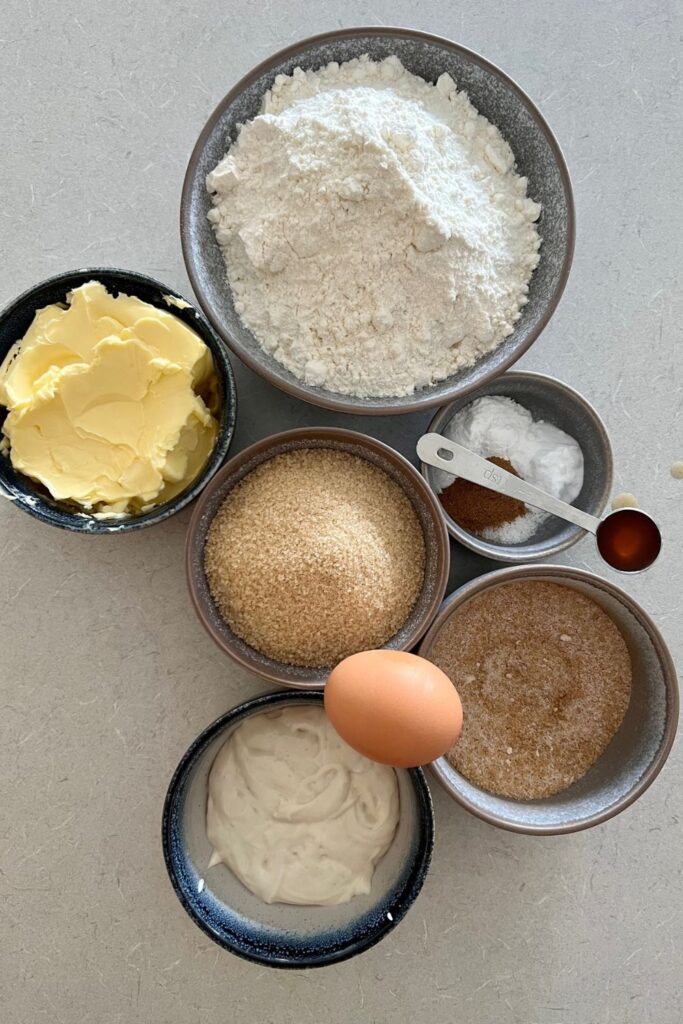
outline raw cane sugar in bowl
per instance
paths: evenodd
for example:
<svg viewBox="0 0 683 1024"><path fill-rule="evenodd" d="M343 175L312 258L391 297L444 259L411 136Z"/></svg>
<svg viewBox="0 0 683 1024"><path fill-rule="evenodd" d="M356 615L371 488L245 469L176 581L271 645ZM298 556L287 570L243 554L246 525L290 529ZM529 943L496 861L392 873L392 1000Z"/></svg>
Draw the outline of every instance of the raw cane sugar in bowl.
<svg viewBox="0 0 683 1024"><path fill-rule="evenodd" d="M217 330L251 367L285 390L315 404L357 413L397 413L443 403L499 374L530 346L551 317L566 282L573 251L574 226L571 184L559 147L536 107L507 76L484 59L450 41L405 29L370 28L335 32L305 40L272 57L235 86L213 114L196 145L185 178L181 217L184 256L198 298ZM279 172L296 180L271 202L266 195ZM302 316L290 317L293 299Z"/></svg>
<svg viewBox="0 0 683 1024"><path fill-rule="evenodd" d="M371 437L337 428L303 428L265 439L234 458L219 474L196 508L188 536L187 567L192 598L201 620L220 647L254 672L289 685L311 688L322 685L334 665L353 652L377 648L410 649L426 629L445 591L449 559L447 535L437 501L416 470L396 452Z"/></svg>
<svg viewBox="0 0 683 1024"><path fill-rule="evenodd" d="M210 589L224 619L240 637L263 654L286 663L321 669L357 652L382 646L402 625L414 605L424 580L424 537L418 519L406 494L385 472L357 455L321 448L282 453L253 470L227 496L209 528L203 560Z"/></svg>

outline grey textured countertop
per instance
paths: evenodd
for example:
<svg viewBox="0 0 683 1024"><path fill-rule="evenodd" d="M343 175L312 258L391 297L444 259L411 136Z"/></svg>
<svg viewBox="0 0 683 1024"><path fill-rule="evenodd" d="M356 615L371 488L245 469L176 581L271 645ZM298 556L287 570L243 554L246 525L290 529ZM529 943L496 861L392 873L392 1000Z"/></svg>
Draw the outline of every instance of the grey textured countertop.
<svg viewBox="0 0 683 1024"><path fill-rule="evenodd" d="M505 834L470 817L434 787L438 839L431 873L415 908L388 939L359 959L323 971L286 974L249 965L219 950L188 920L167 882L159 842L160 810L170 774L191 739L220 713L261 688L214 649L191 612L181 561L187 515L130 537L80 538L45 527L6 504L0 510L0 759L1 1017L6 1024L184 1024L222 1021L452 1024L681 1024L681 742L651 790L619 818L584 834L547 840ZM39 279L69 267L108 264L146 271L191 295L182 262L177 223L181 180L193 141L216 102L250 66L296 38L349 24L404 24L451 37L496 61L538 101L565 151L577 196L577 253L566 294L552 322L521 365L565 378L597 405L611 432L616 458L615 490L630 490L662 521L667 551L653 571L626 583L659 622L681 664L683 482L670 478L670 463L683 457L680 335L680 91L676 73L682 22L674 0L599 3L532 0L522 3L361 0L267 3L50 3L10 0L2 18L1 164L2 303ZM235 448L287 424L335 423L343 420L286 398L237 366L240 405ZM368 421L343 419L407 450L428 416ZM598 569L597 557L588 539L567 554L567 562ZM467 555L455 574L461 578L487 567Z"/></svg>

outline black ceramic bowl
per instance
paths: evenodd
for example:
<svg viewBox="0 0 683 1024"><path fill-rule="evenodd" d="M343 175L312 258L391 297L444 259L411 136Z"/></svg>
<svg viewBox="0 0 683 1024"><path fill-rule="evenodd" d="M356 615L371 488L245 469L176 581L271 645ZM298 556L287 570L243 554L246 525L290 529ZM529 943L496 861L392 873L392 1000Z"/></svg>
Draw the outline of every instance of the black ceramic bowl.
<svg viewBox="0 0 683 1024"><path fill-rule="evenodd" d="M381 27L345 28L296 42L255 67L226 94L203 128L190 159L183 187L180 220L182 245L187 270L200 305L219 334L248 366L284 391L316 405L354 414L397 414L445 404L485 384L513 364L534 342L550 319L564 290L573 256L575 227L572 189L565 160L549 126L533 102L511 78L484 57L449 40L410 29ZM236 314L222 256L207 217L211 204L205 183L206 175L218 164L236 137L240 123L253 119L260 111L262 98L278 74L289 75L298 67L315 70L333 61L344 62L365 54L378 61L395 54L409 71L433 83L446 71L467 94L477 110L499 129L515 155L518 172L529 179L528 195L543 206L538 226L542 241L539 264L531 278L527 303L511 335L472 366L406 397L364 398L343 395L303 383L264 350Z"/></svg>
<svg viewBox="0 0 683 1024"><path fill-rule="evenodd" d="M91 280L99 280L113 294L130 294L167 312L171 312L195 331L207 345L213 355L220 407L218 435L212 454L201 472L187 488L171 500L145 513L114 519L98 519L66 503L54 500L44 487L13 469L9 457L0 453L0 494L43 522L66 529L87 534L107 534L135 530L164 521L194 500L225 459L233 436L236 414L236 393L233 372L224 347L201 313L178 293L150 277L131 271L96 267L63 273L39 283L16 298L0 314L0 364L14 343L23 337L31 323L36 311L52 303L64 302L69 291ZM7 411L0 406L0 427Z"/></svg>
<svg viewBox="0 0 683 1024"><path fill-rule="evenodd" d="M216 754L232 730L246 717L282 706L322 704L321 692L280 692L258 697L233 709L209 726L192 744L177 767L168 790L163 813L162 842L167 869L176 894L190 917L210 938L234 954L268 966L284 968L317 967L348 959L375 945L402 920L419 893L429 866L433 844L433 811L428 787L422 769L396 769L400 803L399 825L392 844L375 869L370 893L338 906L296 906L280 903L266 904L247 890L225 864L206 870L212 852L206 834L207 779Z"/></svg>

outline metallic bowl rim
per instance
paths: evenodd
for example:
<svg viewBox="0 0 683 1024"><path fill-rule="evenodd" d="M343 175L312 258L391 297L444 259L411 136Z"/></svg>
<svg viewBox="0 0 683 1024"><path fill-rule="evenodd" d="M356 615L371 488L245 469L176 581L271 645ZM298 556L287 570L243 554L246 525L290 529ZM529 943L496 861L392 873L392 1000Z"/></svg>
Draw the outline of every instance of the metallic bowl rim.
<svg viewBox="0 0 683 1024"><path fill-rule="evenodd" d="M196 504L187 530L185 549L185 570L191 599L195 612L208 634L221 650L241 666L267 680L296 690L313 691L324 685L327 673L323 670L317 679L304 682L296 682L287 673L287 666L277 669L262 665L243 656L240 651L212 628L204 603L199 594L194 573L193 548L207 504L226 478L255 456L288 442L307 439L361 444L390 460L413 485L431 511L436 531L436 553L438 572L434 595L420 620L407 637L400 649L411 650L419 641L437 613L446 591L450 566L450 544L444 519L439 510L440 503L416 467L397 450L371 435L341 427L325 426L312 426L287 429L260 439L236 454L211 478Z"/></svg>
<svg viewBox="0 0 683 1024"><path fill-rule="evenodd" d="M274 968L299 969L325 966L347 960L379 943L405 916L419 895L430 867L434 844L435 822L431 793L423 768L394 769L407 772L417 797L419 814L424 833L424 840L420 845L414 869L406 883L407 892L399 905L392 907L392 917L366 936L317 956L310 956L306 961L298 962L271 957L253 952L248 954L217 935L195 911L186 898L184 889L176 873L171 852L171 810L179 787L196 757L201 754L208 744L228 726L264 709L282 703L322 703L324 698L322 690L306 691L289 689L258 695L228 710L201 731L188 747L175 768L167 789L162 813L161 830L163 856L169 879L179 901L190 918L206 935L223 948L242 959Z"/></svg>
<svg viewBox="0 0 683 1024"><path fill-rule="evenodd" d="M568 566L549 563L544 565L507 566L479 576L460 587L446 599L421 642L418 653L427 658L438 633L457 607L489 587L512 580L533 579L539 575L554 576L559 580L572 579L597 587L623 603L647 632L660 662L666 694L666 713L663 733L656 755L639 780L630 791L610 806L577 821L557 826L543 826L514 823L500 815L484 810L466 797L450 782L444 770L445 756L429 764L431 773L454 800L475 816L492 825L514 832L529 835L558 835L579 832L611 819L631 805L649 788L664 766L672 747L676 735L680 701L676 670L669 648L653 618L637 601L616 584L591 571Z"/></svg>
<svg viewBox="0 0 683 1024"><path fill-rule="evenodd" d="M26 513L41 522L52 527L87 536L95 536L128 533L154 526L165 521L193 502L213 475L219 470L228 452L234 436L237 413L237 393L234 372L228 354L215 330L195 302L191 302L178 291L146 273L113 266L96 266L69 269L42 279L26 289L4 306L0 313L0 323L31 299L34 293L46 286L59 284L75 275L90 275L97 280L105 277L114 278L120 275L134 282L157 288L163 293L187 303L204 330L213 341L213 346L206 343L212 354L219 374L223 379L226 395L224 422L220 423L215 445L207 462L190 487L178 496L144 514L120 520L94 520L85 513L81 514L63 510L71 519L59 522L45 515L42 508L50 506L36 493L37 507L12 497L8 499ZM5 496L5 488L0 480L0 497ZM92 523L89 527L81 526L81 518ZM174 311L169 304L169 312Z"/></svg>
<svg viewBox="0 0 683 1024"><path fill-rule="evenodd" d="M512 565L521 565L555 556L577 543L587 533L579 526L570 526L571 533L565 540L546 545L539 553L532 554L526 544L515 547L501 545L479 538L465 530L451 518L439 501L448 532L459 543L484 557ZM591 513L601 518L605 511L613 485L614 471L614 456L609 434L603 420L593 405L584 395L561 379L538 371L513 370L496 377L495 382L502 385L505 380L532 379L543 384L548 383L566 393L582 408L595 427L603 445L605 454L605 476L598 511ZM461 396L438 409L425 431L439 433L448 419L447 413L461 400ZM422 461L419 469L426 480L431 467ZM480 388L485 388L493 381L489 381ZM475 401L477 396L473 394L471 398Z"/></svg>
<svg viewBox="0 0 683 1024"><path fill-rule="evenodd" d="M468 385L452 385L451 397L461 397L485 385L509 368L528 350L546 328L558 305L566 286L574 255L576 232L576 216L572 184L564 154L553 132L537 106L515 80L494 63L475 51L439 35L399 26L357 26L316 34L284 47L252 68L232 87L215 108L204 125L191 153L182 186L180 210L180 232L183 257L190 282L201 308L216 331L236 355L256 373L286 393L319 407L356 415L397 415L429 409L444 403L445 394L433 395L428 388L413 401L397 406L390 397L369 399L363 406L335 393L287 380L254 356L229 332L215 313L200 280L189 231L191 198L197 167L207 141L220 117L230 105L252 82L284 60L316 45L361 35L404 37L439 45L454 52L498 78L520 100L547 141L557 165L567 208L567 239L560 275L536 327L502 362L479 380Z"/></svg>

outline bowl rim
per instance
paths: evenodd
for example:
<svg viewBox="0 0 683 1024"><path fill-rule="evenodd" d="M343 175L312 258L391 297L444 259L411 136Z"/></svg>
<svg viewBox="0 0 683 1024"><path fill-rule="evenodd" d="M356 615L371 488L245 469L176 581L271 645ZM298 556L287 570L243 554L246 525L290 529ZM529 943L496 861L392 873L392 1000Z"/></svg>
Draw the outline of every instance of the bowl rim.
<svg viewBox="0 0 683 1024"><path fill-rule="evenodd" d="M177 898L193 922L209 937L220 946L235 955L250 962L281 969L299 969L325 966L341 962L361 953L380 942L404 917L418 897L428 872L433 852L435 824L431 794L423 768L393 769L407 773L417 797L422 836L413 867L398 898L398 904L391 907L391 918L383 918L382 923L362 937L330 947L324 954L310 955L299 962L266 955L254 950L248 953L214 931L197 913L185 894L185 890L177 874L172 853L173 841L172 814L178 794L188 771L210 743L228 727L251 715L284 703L290 704L323 703L324 698L322 690L309 691L281 690L259 695L231 708L202 730L185 751L174 771L167 789L161 818L162 848L166 869Z"/></svg>
<svg viewBox="0 0 683 1024"><path fill-rule="evenodd" d="M237 393L234 372L228 355L220 338L195 302L189 300L178 291L148 274L118 267L95 266L70 269L43 279L26 289L4 306L0 313L0 323L34 299L36 293L46 287L65 284L65 293L80 285L68 284L69 279L80 277L101 281L106 287L113 286L123 292L128 282L158 289L161 295L177 299L186 304L183 308L192 312L201 329L211 340L212 345L197 331L214 358L216 373L222 378L225 391L225 406L219 422L216 442L204 467L189 487L170 501L155 507L149 512L123 519L96 519L85 511L81 513L58 507L65 519L57 519L47 512L52 507L37 491L32 502L25 501L8 492L6 487L0 479L0 495L40 522L69 532L92 536L128 533L156 525L167 520L195 500L210 479L220 468L229 450L235 431L237 412ZM175 306L168 302L168 312L173 313ZM22 478L30 483L30 479L21 474Z"/></svg>
<svg viewBox="0 0 683 1024"><path fill-rule="evenodd" d="M477 594L500 583L549 576L554 581L573 580L590 584L622 602L647 632L660 662L666 694L666 712L663 732L657 752L639 780L626 794L607 807L579 820L555 826L521 824L510 820L499 814L485 810L462 794L451 782L445 770L445 756L429 764L430 771L450 796L465 809L487 823L509 831L527 835L562 835L581 831L611 819L635 802L652 784L664 766L672 747L676 735L680 700L676 669L666 642L654 620L635 599L613 582L591 571L570 566L549 563L542 565L507 566L482 575L466 583L447 597L420 644L418 653L427 659L438 634L455 610Z"/></svg>
<svg viewBox="0 0 683 1024"><path fill-rule="evenodd" d="M603 516L613 487L614 471L614 456L609 434L603 420L593 405L584 395L561 379L538 371L512 370L488 381L476 389L483 391L491 384L503 386L506 381L532 380L544 386L548 385L561 391L581 408L596 430L604 449L604 480L598 508L592 514L599 518ZM564 540L546 544L540 552L532 553L529 543L516 546L496 544L468 532L450 517L439 501L449 535L464 546L484 557L513 565L538 561L559 554L583 539L587 532L580 527L568 524L570 533ZM462 395L438 409L424 432L440 433L450 418L449 414L455 405L461 403ZM419 469L427 482L432 468L422 461ZM469 395L471 402L485 396L474 393Z"/></svg>
<svg viewBox="0 0 683 1024"><path fill-rule="evenodd" d="M259 77L287 59L316 45L361 35L409 38L438 45L456 53L498 78L518 97L547 141L558 168L567 210L567 238L560 274L537 325L522 342L496 366L475 382L453 387L452 394L462 397L484 385L512 366L534 343L546 328L558 305L566 286L574 255L576 232L576 217L573 190L566 160L556 137L536 104L511 76L479 53L445 37L402 26L355 26L320 33L297 41L261 61L237 81L214 109L201 131L190 156L181 190L180 219L181 246L186 269L192 288L203 311L215 330L237 356L256 373L286 393L319 407L356 415L397 415L429 409L444 403L445 394L433 395L429 389L422 389L411 401L398 405L390 398L370 398L362 405L334 392L313 388L285 377L258 359L229 332L215 311L201 282L196 255L191 240L191 199L198 166L206 143L219 119L237 96Z"/></svg>
<svg viewBox="0 0 683 1024"><path fill-rule="evenodd" d="M194 546L201 529L201 521L209 501L230 475L254 457L291 441L302 440L336 441L359 444L389 459L411 481L431 512L436 531L438 575L432 599L424 612L399 649L410 650L419 642L440 606L446 591L450 567L450 544L444 519L439 510L439 501L416 467L394 448L372 436L346 428L329 426L313 426L288 429L267 436L243 449L226 462L205 487L195 507L187 530L185 549L185 569L192 605L202 625L220 649L242 667L268 680L298 690L313 691L322 688L329 672L323 669L315 680L298 681L289 676L286 665L279 669L272 666L281 664L271 660L272 664L265 665L250 659L213 629L195 578ZM197 569L203 574L203 565Z"/></svg>

